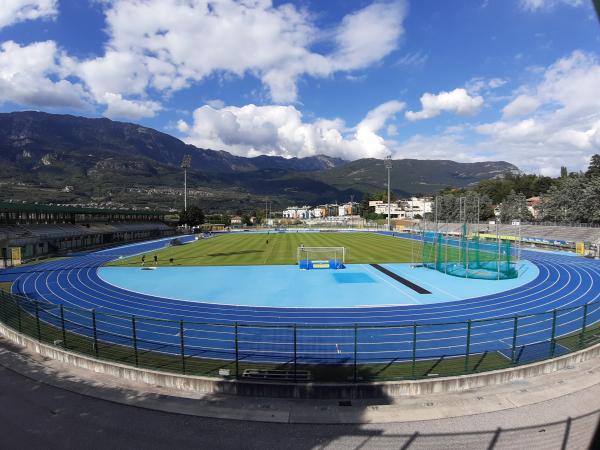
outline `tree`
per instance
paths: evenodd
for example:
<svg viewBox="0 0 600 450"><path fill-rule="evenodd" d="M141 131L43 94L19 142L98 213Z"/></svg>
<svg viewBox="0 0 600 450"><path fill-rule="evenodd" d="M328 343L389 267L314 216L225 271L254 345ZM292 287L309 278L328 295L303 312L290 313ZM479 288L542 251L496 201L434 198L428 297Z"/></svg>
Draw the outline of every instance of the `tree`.
<svg viewBox="0 0 600 450"><path fill-rule="evenodd" d="M435 221L436 213L436 207L438 208L437 215L437 220L441 222L450 222L462 220L469 222L474 222L487 219L493 215L493 209L491 200L489 196L480 194L476 191L470 190L453 190L455 191L443 190L444 194L438 196L434 199L432 207L432 216ZM461 207L461 196L463 198Z"/></svg>
<svg viewBox="0 0 600 450"><path fill-rule="evenodd" d="M378 200L383 201L387 204L387 191L383 191L385 192L378 192L373 194L372 196L372 200ZM390 197L392 202L396 200L396 196L393 190L391 190Z"/></svg>
<svg viewBox="0 0 600 450"><path fill-rule="evenodd" d="M527 197L522 193L515 193L513 190L501 205L500 210L500 220L504 223L508 223L514 220L524 221L531 220L532 216L527 206Z"/></svg>
<svg viewBox="0 0 600 450"><path fill-rule="evenodd" d="M560 171L560 178L566 178L568 175L568 171L566 166L561 166Z"/></svg>
<svg viewBox="0 0 600 450"><path fill-rule="evenodd" d="M588 169L585 174L588 177L595 177L600 176L600 154L596 154L591 157L591 160Z"/></svg>
<svg viewBox="0 0 600 450"><path fill-rule="evenodd" d="M574 174L565 178L561 178L558 183L550 188L544 199L544 205L545 219L561 222L587 222L590 211L586 210L583 193L585 189L585 185L586 177Z"/></svg>
<svg viewBox="0 0 600 450"><path fill-rule="evenodd" d="M600 223L600 176L594 176L589 179L583 192L583 208L588 212L587 219L591 222Z"/></svg>
<svg viewBox="0 0 600 450"><path fill-rule="evenodd" d="M204 223L205 218L202 209L196 206L191 206L186 210L180 212L179 217L179 223L182 225L196 226Z"/></svg>
<svg viewBox="0 0 600 450"><path fill-rule="evenodd" d="M362 217L366 217L369 214L374 213L374 207L370 207L369 204L372 198L371 197L367 192L363 197L360 204L360 212Z"/></svg>

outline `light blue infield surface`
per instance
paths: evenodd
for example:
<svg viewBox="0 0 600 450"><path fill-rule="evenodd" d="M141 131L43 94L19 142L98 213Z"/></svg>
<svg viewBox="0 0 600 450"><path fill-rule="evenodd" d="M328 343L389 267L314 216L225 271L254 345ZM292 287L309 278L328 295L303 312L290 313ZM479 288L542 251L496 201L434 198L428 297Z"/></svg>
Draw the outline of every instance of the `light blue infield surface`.
<svg viewBox="0 0 600 450"><path fill-rule="evenodd" d="M121 267L103 267L98 270L99 277L106 282L130 291L172 299L228 305L277 307L299 307L324 308L396 305L414 305L446 302L504 292L533 281L539 274L538 268L527 260L519 263L519 277L511 280L473 280L449 276L433 270L406 264L382 264L381 266L431 292L431 294L420 294L367 264L351 264L340 270L300 270L296 265L192 267L160 267L153 270Z"/></svg>

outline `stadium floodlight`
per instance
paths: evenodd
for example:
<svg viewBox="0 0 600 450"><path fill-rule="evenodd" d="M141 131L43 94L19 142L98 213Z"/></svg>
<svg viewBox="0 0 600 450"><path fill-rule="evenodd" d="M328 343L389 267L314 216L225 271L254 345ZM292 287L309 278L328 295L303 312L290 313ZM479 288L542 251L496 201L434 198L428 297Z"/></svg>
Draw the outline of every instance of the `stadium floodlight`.
<svg viewBox="0 0 600 450"><path fill-rule="evenodd" d="M390 174L392 166L392 158L390 154L384 160L384 165L387 170L387 184L388 190L387 194L388 206L388 210L387 225L388 231L391 230L391 199Z"/></svg>
<svg viewBox="0 0 600 450"><path fill-rule="evenodd" d="M191 166L191 155L188 154L183 157L181 164L181 167L184 171L184 211L187 211L187 171Z"/></svg>

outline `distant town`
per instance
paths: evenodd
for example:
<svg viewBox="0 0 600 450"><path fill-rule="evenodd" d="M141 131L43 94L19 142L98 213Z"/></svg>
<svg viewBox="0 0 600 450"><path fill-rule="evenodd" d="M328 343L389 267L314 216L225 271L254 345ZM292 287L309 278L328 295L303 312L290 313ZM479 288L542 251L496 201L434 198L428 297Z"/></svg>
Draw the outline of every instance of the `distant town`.
<svg viewBox="0 0 600 450"><path fill-rule="evenodd" d="M282 214L283 219L309 220L314 219L325 219L336 220L343 217L348 218L354 216L358 218L361 211L359 211L361 204L356 202L350 202L342 204L328 204L311 207L312 206L292 206L285 209ZM412 198L392 201L388 208L388 203L382 200L373 200L368 202L369 208L374 208L374 213L387 216L389 212L391 218L396 219L422 219L426 213L432 213L433 198L429 197L410 197Z"/></svg>

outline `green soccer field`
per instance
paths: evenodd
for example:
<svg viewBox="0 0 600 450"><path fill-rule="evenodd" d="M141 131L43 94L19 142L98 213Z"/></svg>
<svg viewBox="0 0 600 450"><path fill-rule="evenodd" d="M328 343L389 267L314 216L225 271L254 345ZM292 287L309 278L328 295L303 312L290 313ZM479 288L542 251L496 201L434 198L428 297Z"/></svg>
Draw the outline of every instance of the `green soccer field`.
<svg viewBox="0 0 600 450"><path fill-rule="evenodd" d="M417 242L374 234L358 233L295 233L253 234L230 234L197 241L181 246L175 246L146 254L146 265L153 265L153 256L158 255L158 266L195 266L296 264L297 248L302 244L306 247L346 247L346 263L380 263L409 262L421 260L421 245ZM132 257L107 264L113 266L141 266L141 255ZM169 261L173 257L173 264Z"/></svg>

